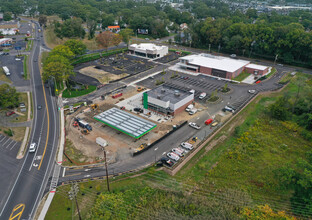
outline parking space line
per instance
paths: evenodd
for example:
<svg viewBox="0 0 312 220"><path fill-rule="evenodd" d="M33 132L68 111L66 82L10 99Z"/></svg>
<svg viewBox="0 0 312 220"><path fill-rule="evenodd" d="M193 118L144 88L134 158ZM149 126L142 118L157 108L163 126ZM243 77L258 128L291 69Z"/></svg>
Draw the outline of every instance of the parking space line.
<svg viewBox="0 0 312 220"><path fill-rule="evenodd" d="M5 143L2 144L5 145L10 139L9 137Z"/></svg>
<svg viewBox="0 0 312 220"><path fill-rule="evenodd" d="M14 142L16 143L9 149L12 150L18 142Z"/></svg>
<svg viewBox="0 0 312 220"><path fill-rule="evenodd" d="M6 137L7 136L2 136L4 137L0 140L0 144Z"/></svg>
<svg viewBox="0 0 312 220"><path fill-rule="evenodd" d="M13 143L11 142L15 142L14 141L12 138L11 141L6 147L7 148Z"/></svg>

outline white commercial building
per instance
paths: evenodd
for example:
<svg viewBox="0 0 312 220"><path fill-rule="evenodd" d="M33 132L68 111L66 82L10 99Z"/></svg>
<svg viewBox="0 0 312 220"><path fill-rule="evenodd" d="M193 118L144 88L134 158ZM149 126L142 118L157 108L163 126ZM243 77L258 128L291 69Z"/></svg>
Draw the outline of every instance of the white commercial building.
<svg viewBox="0 0 312 220"><path fill-rule="evenodd" d="M166 46L158 46L154 44L150 43L143 43L139 44L132 44L128 47L130 54L134 54L135 55L144 57L149 58L157 58L162 57L168 54L168 47Z"/></svg>
<svg viewBox="0 0 312 220"><path fill-rule="evenodd" d="M236 77L245 70L249 73L260 75L267 73L268 67L263 66L254 64L250 64L250 61L238 59L233 59L231 58L202 53L202 54L191 55L179 58L180 62L177 64L181 68L192 72L205 74L223 78L232 79Z"/></svg>
<svg viewBox="0 0 312 220"><path fill-rule="evenodd" d="M173 88L167 85L162 85L160 86L155 88L144 93L143 94L143 107L146 109L150 110L166 115L175 115L185 110L186 107L194 101L194 93L184 90Z"/></svg>
<svg viewBox="0 0 312 220"><path fill-rule="evenodd" d="M0 45L3 46L1 45L5 46L11 44L12 44L12 38L3 38L1 39L0 40Z"/></svg>

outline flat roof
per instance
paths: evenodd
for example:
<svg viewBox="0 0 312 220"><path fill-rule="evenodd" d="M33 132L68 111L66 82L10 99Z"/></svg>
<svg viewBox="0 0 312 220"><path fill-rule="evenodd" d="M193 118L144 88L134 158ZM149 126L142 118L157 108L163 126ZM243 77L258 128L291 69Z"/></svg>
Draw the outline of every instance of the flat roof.
<svg viewBox="0 0 312 220"><path fill-rule="evenodd" d="M245 67L254 69L259 70L264 70L268 68L269 67L261 65L255 64L249 64Z"/></svg>
<svg viewBox="0 0 312 220"><path fill-rule="evenodd" d="M170 103L174 104L179 102L180 101L193 94L194 96L194 94L186 90L177 89L165 84L164 84L146 92L148 95L150 97L161 100L165 102L170 101Z"/></svg>
<svg viewBox="0 0 312 220"><path fill-rule="evenodd" d="M250 63L249 61L237 59L233 59L225 57L219 56L215 56L210 54L206 54L202 53L202 54L193 55L189 55L184 57L178 58L181 60L188 60L189 64L206 67L209 68L221 70L228 72L234 72L239 69Z"/></svg>
<svg viewBox="0 0 312 220"><path fill-rule="evenodd" d="M12 41L12 38L2 38L1 40L0 38L0 43L8 41Z"/></svg>
<svg viewBox="0 0 312 220"><path fill-rule="evenodd" d="M156 124L149 121L141 118L118 108L114 107L99 114L93 117L95 119L111 127L128 135L137 139L138 138L149 132L157 126Z"/></svg>
<svg viewBox="0 0 312 220"><path fill-rule="evenodd" d="M150 43L142 43L140 44L131 44L130 47L134 47L135 49L148 50L160 50L168 46L158 46L154 44Z"/></svg>

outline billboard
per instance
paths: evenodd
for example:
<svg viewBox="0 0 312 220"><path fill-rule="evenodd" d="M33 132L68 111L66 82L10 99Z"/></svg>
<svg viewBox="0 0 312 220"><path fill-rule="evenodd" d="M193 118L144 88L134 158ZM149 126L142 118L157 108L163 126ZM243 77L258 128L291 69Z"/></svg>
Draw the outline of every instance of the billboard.
<svg viewBox="0 0 312 220"><path fill-rule="evenodd" d="M148 35L148 29L139 29L137 30L138 34L141 34Z"/></svg>

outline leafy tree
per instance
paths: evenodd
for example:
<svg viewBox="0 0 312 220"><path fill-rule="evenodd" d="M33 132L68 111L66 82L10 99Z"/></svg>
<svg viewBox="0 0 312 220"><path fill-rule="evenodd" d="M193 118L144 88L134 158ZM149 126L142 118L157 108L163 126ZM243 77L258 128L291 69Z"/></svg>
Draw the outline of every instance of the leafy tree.
<svg viewBox="0 0 312 220"><path fill-rule="evenodd" d="M45 81L49 79L49 77L53 76L57 82L62 82L68 80L69 76L74 74L73 69L73 68L65 58L65 60L60 57L60 55L58 58L56 54L54 58L51 58L50 62L46 62L44 66L43 67L43 80Z"/></svg>
<svg viewBox="0 0 312 220"><path fill-rule="evenodd" d="M87 27L89 31L88 40L89 38L89 40L94 38L95 34L96 28L97 23L96 20L91 19L87 19Z"/></svg>
<svg viewBox="0 0 312 220"><path fill-rule="evenodd" d="M12 13L10 12L5 12L3 15L3 19L4 21L8 21L12 20Z"/></svg>
<svg viewBox="0 0 312 220"><path fill-rule="evenodd" d="M74 57L74 53L71 50L69 46L63 45L59 45L57 46L50 52L49 56L58 55L68 59Z"/></svg>
<svg viewBox="0 0 312 220"><path fill-rule="evenodd" d="M3 108L12 108L18 106L19 100L19 94L14 87L10 87L7 83L0 85L0 107Z"/></svg>
<svg viewBox="0 0 312 220"><path fill-rule="evenodd" d="M43 15L40 15L38 21L41 27L42 26L46 26L47 20L47 16Z"/></svg>
<svg viewBox="0 0 312 220"><path fill-rule="evenodd" d="M54 25L54 32L56 33L57 37L61 38L61 39L65 37L69 38L76 37L83 39L85 35L86 34L84 29L82 26L82 19L78 18L74 18L72 19L68 19L63 23L55 22Z"/></svg>
<svg viewBox="0 0 312 220"><path fill-rule="evenodd" d="M118 34L114 34L112 41L112 44L116 46L117 46L121 43L122 39L122 36Z"/></svg>
<svg viewBox="0 0 312 220"><path fill-rule="evenodd" d="M128 46L129 42L129 41L131 37L133 34L133 30L131 29L126 28L126 29L121 30L119 33L119 34L122 38L122 39Z"/></svg>
<svg viewBox="0 0 312 220"><path fill-rule="evenodd" d="M87 47L86 46L83 42L79 40L72 39L67 41L66 41L64 45L69 47L69 48L76 56L79 55L83 55L86 51Z"/></svg>
<svg viewBox="0 0 312 220"><path fill-rule="evenodd" d="M106 32L103 32L98 35L97 34L96 40L98 44L107 50L110 45L112 44L114 37L114 33L113 33L109 31L104 31Z"/></svg>

